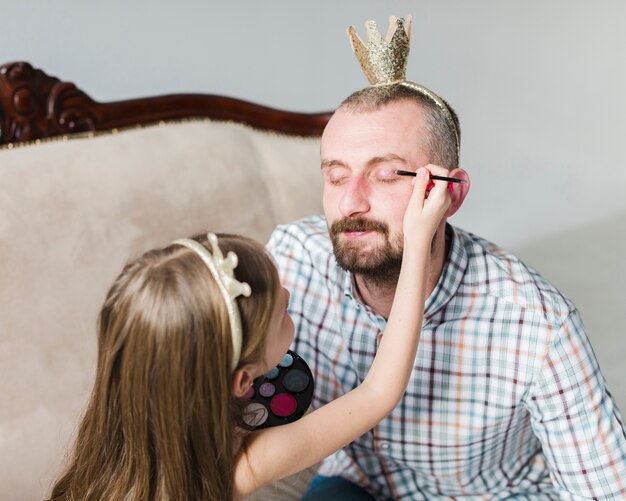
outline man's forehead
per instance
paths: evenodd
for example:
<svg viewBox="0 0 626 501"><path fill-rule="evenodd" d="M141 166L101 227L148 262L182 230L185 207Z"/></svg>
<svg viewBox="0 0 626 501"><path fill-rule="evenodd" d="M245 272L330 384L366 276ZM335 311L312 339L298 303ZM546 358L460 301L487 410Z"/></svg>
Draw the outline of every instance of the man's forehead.
<svg viewBox="0 0 626 501"><path fill-rule="evenodd" d="M361 145L369 148L378 145L386 151L379 151L381 155L389 152L388 148L395 149L394 144L404 142L409 138L414 138L422 129L419 122L409 115L400 116L393 113L365 112L356 113L349 111L338 111L329 121L321 137L321 150L336 149L342 149L348 143L353 146Z"/></svg>
<svg viewBox="0 0 626 501"><path fill-rule="evenodd" d="M373 110L355 110L348 107L340 107L330 119L321 137L320 152L321 167L336 165L379 164L374 159L395 157L407 161L416 161L416 157L423 161L423 136L426 132L419 107L416 103L407 101L398 101Z"/></svg>
<svg viewBox="0 0 626 501"><path fill-rule="evenodd" d="M329 123L323 133L321 139L322 143L328 143L338 137L345 139L357 139L360 137L372 135L384 135L387 129L383 123L372 120L350 120L348 119Z"/></svg>

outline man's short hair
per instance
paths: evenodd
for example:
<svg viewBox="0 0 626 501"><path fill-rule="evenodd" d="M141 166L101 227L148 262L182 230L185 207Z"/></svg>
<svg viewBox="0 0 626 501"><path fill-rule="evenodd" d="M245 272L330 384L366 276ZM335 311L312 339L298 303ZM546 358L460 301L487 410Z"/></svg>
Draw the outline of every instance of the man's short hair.
<svg viewBox="0 0 626 501"><path fill-rule="evenodd" d="M431 163L451 169L459 167L458 162L457 137L460 143L460 125L456 112L444 101L452 116L456 129L456 133L451 127L448 119L434 101L416 90L401 84L388 85L367 87L353 93L342 102L339 107L354 112L369 112L376 111L389 104L405 100L416 102L424 112L426 129L428 134L424 145L428 151Z"/></svg>

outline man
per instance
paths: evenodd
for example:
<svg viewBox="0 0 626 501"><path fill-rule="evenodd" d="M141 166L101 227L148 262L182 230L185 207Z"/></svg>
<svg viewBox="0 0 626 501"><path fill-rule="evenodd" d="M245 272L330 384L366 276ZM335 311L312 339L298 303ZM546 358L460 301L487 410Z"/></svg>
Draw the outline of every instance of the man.
<svg viewBox="0 0 626 501"><path fill-rule="evenodd" d="M397 169L414 171L421 166L466 182L451 184L452 203L433 240L427 298L420 345L412 377L402 402L389 416L367 434L325 460L304 499L434 499L451 498L494 499L626 499L626 435L621 417L608 391L574 304L534 271L497 246L446 222L461 207L469 189L469 175L458 166L459 126L454 111L429 90L388 73L380 83L380 75L369 79L377 84L357 92L343 102L328 123L321 140L321 168L324 181L324 217L311 217L276 229L268 245L276 260L284 283L291 293L290 311L296 325L295 350L310 363L316 379L315 407L325 404L360 384L370 367L393 300L402 253L402 218L412 189L410 178L395 174ZM409 38L401 19L391 35ZM388 37L386 44L393 50L399 39Z"/></svg>

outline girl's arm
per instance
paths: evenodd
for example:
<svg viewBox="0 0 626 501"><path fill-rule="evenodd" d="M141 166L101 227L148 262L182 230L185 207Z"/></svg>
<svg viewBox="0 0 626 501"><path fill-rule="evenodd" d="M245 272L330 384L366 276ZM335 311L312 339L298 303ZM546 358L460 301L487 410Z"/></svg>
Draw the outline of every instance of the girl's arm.
<svg viewBox="0 0 626 501"><path fill-rule="evenodd" d="M431 244L433 236L450 202L446 181L438 181L426 199L425 194L429 179L429 169L420 168L416 177L414 188L404 218L404 250L401 270L388 322L374 360L366 378L358 387L337 399L289 424L256 432L251 435L236 460L235 469L235 489L238 495L247 495L267 484L311 466L357 438L372 428L392 411L404 394L412 371L420 335Z"/></svg>

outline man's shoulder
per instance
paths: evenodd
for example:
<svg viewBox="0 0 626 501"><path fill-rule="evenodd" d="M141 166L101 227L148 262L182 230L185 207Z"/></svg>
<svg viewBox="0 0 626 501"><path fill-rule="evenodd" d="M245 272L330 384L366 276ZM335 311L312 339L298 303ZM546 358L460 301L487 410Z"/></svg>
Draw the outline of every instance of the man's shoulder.
<svg viewBox="0 0 626 501"><path fill-rule="evenodd" d="M536 270L514 254L494 243L473 233L455 227L454 229L467 255L468 263L464 282L468 286L479 289L484 293L500 300L537 313L551 323L559 323L575 309L573 302L553 284Z"/></svg>
<svg viewBox="0 0 626 501"><path fill-rule="evenodd" d="M316 255L329 256L332 252L332 246L328 232L325 216L318 215L311 216L285 224L278 225L274 230L266 246L269 252L276 257L280 256L295 255L302 256L307 255L311 256Z"/></svg>

